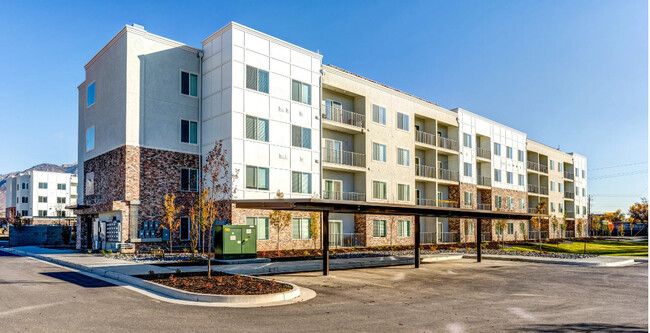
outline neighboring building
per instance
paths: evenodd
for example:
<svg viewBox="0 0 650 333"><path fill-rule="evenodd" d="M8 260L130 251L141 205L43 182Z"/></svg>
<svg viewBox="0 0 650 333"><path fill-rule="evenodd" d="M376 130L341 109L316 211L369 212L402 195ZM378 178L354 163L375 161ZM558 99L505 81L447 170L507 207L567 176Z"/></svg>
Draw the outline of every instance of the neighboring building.
<svg viewBox="0 0 650 333"><path fill-rule="evenodd" d="M6 214L7 218L15 217L18 213L25 223L34 225L72 223L77 219L73 211L65 206L77 205L77 174L37 171L32 170L8 178L6 185Z"/></svg>
<svg viewBox="0 0 650 333"><path fill-rule="evenodd" d="M203 41L201 50L154 35L137 26L125 26L86 66L86 79L79 87L79 158L80 190L78 247L138 251L160 246L166 236L150 222L160 221L160 207L165 194L174 193L185 208L198 195L200 156L205 156L217 140L223 140L233 174L237 173L235 198L270 199L283 192L285 198L310 198L466 208L486 210L524 212L550 196L530 194L529 185L548 182L548 173L530 172L530 165L552 154L565 171L587 167L583 156L566 154L541 145L541 155L532 148L526 134L462 109L447 110L436 104L322 62L321 55L232 22ZM413 245L413 217L331 214L329 228L333 246ZM472 242L477 232L485 233L484 238L513 240L527 237L530 227L527 222L507 221L503 231L488 222L478 231L474 220L425 218L421 219L424 243ZM284 249L313 248L314 242L309 234L309 212L293 212L292 226L281 236L270 225L268 210L233 209L231 224L258 224L258 250L274 250L279 236ZM189 219L182 217L180 230L171 236L177 246L189 246ZM572 212L579 201L557 193L551 199ZM562 180L562 190L574 191L574 180L552 174ZM586 178L576 182L586 192Z"/></svg>

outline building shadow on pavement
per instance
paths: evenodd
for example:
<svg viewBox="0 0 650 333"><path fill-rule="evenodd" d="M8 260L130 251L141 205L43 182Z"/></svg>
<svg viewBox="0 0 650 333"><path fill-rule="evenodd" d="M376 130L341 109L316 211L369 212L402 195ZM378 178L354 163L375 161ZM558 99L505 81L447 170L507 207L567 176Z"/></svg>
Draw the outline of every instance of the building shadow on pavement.
<svg viewBox="0 0 650 333"><path fill-rule="evenodd" d="M538 332L542 333L551 332L622 332L626 333L631 332L648 332L648 326L625 325L621 325L598 323L574 323L572 324L542 324L523 326L511 329L510 331L517 332Z"/></svg>
<svg viewBox="0 0 650 333"><path fill-rule="evenodd" d="M86 288L91 288L112 287L116 285L100 280L75 272L45 272L40 274L80 286Z"/></svg>

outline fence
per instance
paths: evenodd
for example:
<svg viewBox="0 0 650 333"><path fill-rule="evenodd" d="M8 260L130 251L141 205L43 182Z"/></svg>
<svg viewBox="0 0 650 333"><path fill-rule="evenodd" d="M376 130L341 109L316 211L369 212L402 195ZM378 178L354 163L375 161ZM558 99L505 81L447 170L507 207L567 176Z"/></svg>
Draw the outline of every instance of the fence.
<svg viewBox="0 0 650 333"><path fill-rule="evenodd" d="M63 242L63 228L68 228L70 232L69 234L70 238L68 243L74 241L72 234L72 227L59 225L37 225L33 226L25 226L19 230L12 226L10 226L10 233L9 246L27 246L31 245L44 246L59 246L68 245Z"/></svg>

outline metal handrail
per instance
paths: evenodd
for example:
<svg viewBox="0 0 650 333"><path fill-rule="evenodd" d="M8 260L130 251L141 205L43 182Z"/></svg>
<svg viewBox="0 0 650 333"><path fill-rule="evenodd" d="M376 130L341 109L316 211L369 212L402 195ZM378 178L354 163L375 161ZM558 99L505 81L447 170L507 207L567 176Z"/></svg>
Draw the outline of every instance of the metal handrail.
<svg viewBox="0 0 650 333"><path fill-rule="evenodd" d="M438 136L438 146L442 148L448 149L456 151L459 151L459 141L440 136Z"/></svg>
<svg viewBox="0 0 650 333"><path fill-rule="evenodd" d="M540 190L538 186L534 184L528 184L528 192L540 194Z"/></svg>
<svg viewBox="0 0 650 333"><path fill-rule="evenodd" d="M436 239L435 232L421 232L420 235L421 244L434 244Z"/></svg>
<svg viewBox="0 0 650 333"><path fill-rule="evenodd" d="M446 200L437 200L437 205L438 207L455 208L459 208L459 203L458 201Z"/></svg>
<svg viewBox="0 0 650 333"><path fill-rule="evenodd" d="M326 106L321 118L344 124L363 128L365 125L365 115L351 111L345 110L339 107Z"/></svg>
<svg viewBox="0 0 650 333"><path fill-rule="evenodd" d="M458 181L459 172L446 169L439 168L441 169L438 169L438 176L437 178L445 180Z"/></svg>
<svg viewBox="0 0 650 333"><path fill-rule="evenodd" d="M565 213L567 218L575 218L575 212L571 211L568 211Z"/></svg>
<svg viewBox="0 0 650 333"><path fill-rule="evenodd" d="M329 233L329 241L330 247L360 247L364 246L364 237L363 239L364 234L358 233Z"/></svg>
<svg viewBox="0 0 650 333"><path fill-rule="evenodd" d="M351 192L329 191L323 191L322 198L325 199L335 200L354 201L365 201L365 193Z"/></svg>
<svg viewBox="0 0 650 333"><path fill-rule="evenodd" d="M486 204L481 203L477 204L477 209L480 210L485 210L489 211L491 210L491 206L490 204Z"/></svg>
<svg viewBox="0 0 650 333"><path fill-rule="evenodd" d="M477 184L483 186L491 186L491 179L490 177L482 176L478 176L477 179Z"/></svg>
<svg viewBox="0 0 650 333"><path fill-rule="evenodd" d="M564 192L564 197L567 198L574 199L574 193L572 192Z"/></svg>
<svg viewBox="0 0 650 333"><path fill-rule="evenodd" d="M538 171L546 173L548 173L548 167L545 165L530 161L528 161L527 164L527 168L531 170Z"/></svg>
<svg viewBox="0 0 650 333"><path fill-rule="evenodd" d="M415 200L417 201L416 204L420 206L436 206L436 200L434 199L423 199L422 198Z"/></svg>
<svg viewBox="0 0 650 333"><path fill-rule="evenodd" d="M422 143L423 143L434 146L436 145L436 136L433 134L418 130L417 132L416 130L416 141Z"/></svg>
<svg viewBox="0 0 650 333"><path fill-rule="evenodd" d="M415 175L418 176L429 178L435 178L436 176L436 168L433 166L424 165L420 164L416 164L415 167Z"/></svg>
<svg viewBox="0 0 650 333"><path fill-rule="evenodd" d="M491 152L490 150L485 148L477 147L477 157L485 158L486 159L490 159L491 157Z"/></svg>
<svg viewBox="0 0 650 333"><path fill-rule="evenodd" d="M365 154L346 151L329 148L322 148L323 163L324 162L359 167L365 167Z"/></svg>
<svg viewBox="0 0 650 333"><path fill-rule="evenodd" d="M458 243L460 238L458 232L442 232L437 234L437 239L438 243Z"/></svg>
<svg viewBox="0 0 650 333"><path fill-rule="evenodd" d="M573 180L574 178L574 174L570 172L566 171L564 173L564 178Z"/></svg>
<svg viewBox="0 0 650 333"><path fill-rule="evenodd" d="M548 193L548 187L546 187L540 186L540 191L539 193L543 195L548 195L549 191Z"/></svg>

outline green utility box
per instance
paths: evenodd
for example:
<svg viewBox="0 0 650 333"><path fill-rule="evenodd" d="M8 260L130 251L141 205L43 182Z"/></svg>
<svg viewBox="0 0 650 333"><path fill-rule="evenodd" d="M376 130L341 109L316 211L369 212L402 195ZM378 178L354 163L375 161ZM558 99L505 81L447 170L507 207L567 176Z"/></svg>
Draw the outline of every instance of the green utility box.
<svg viewBox="0 0 650 333"><path fill-rule="evenodd" d="M257 255L257 238L255 226L247 225L216 225L214 228L214 245L215 257L221 259L255 258Z"/></svg>

